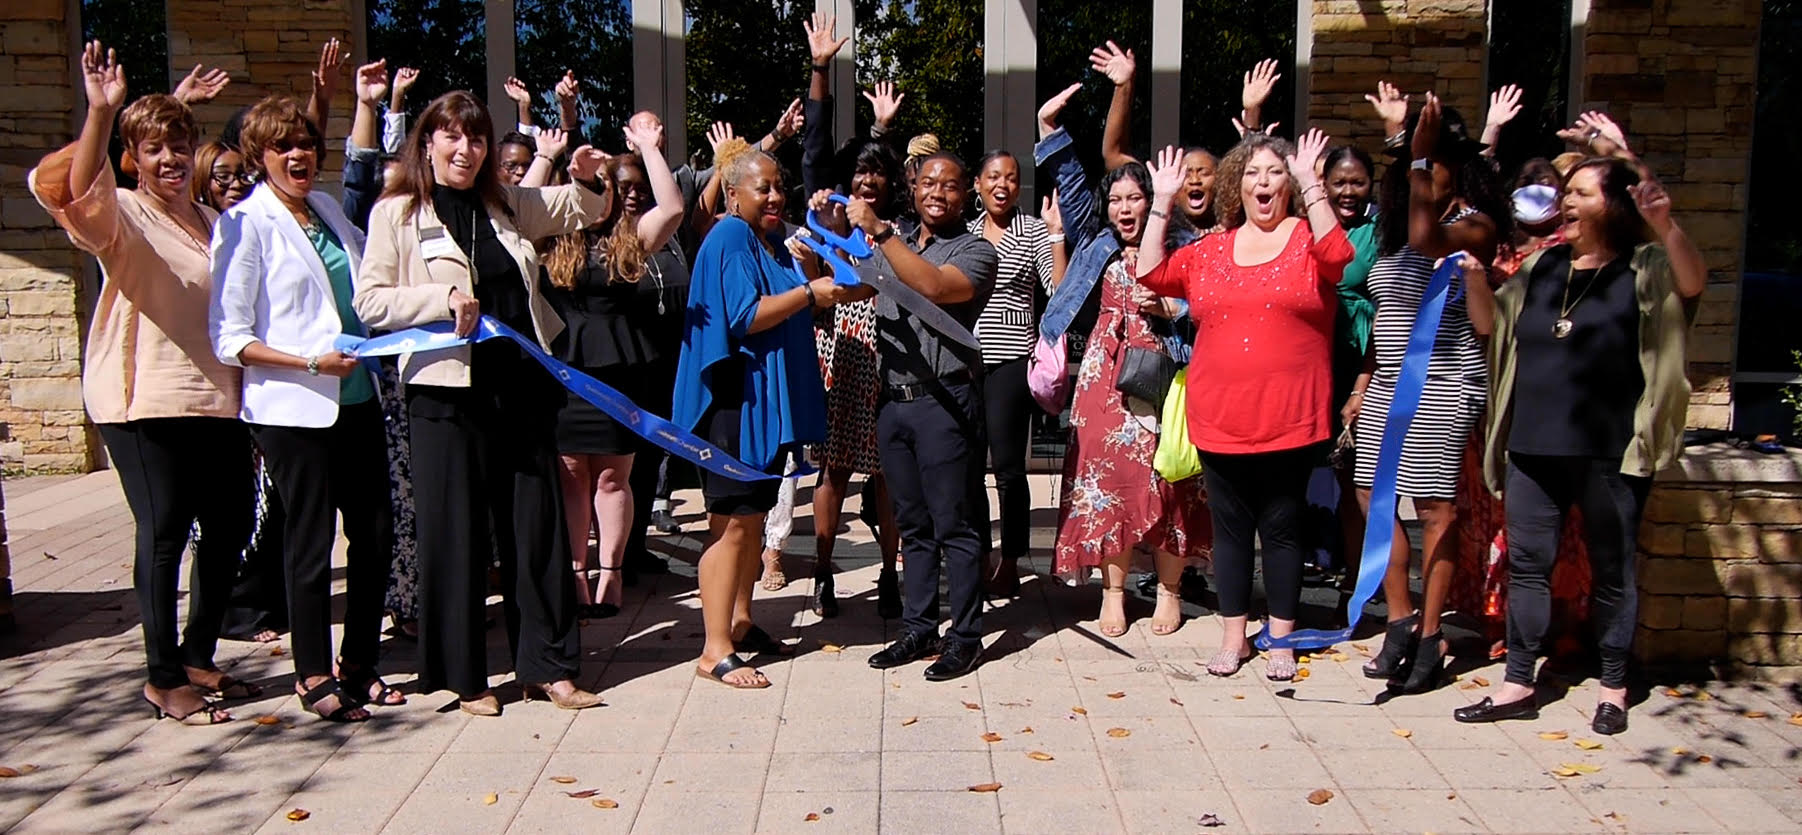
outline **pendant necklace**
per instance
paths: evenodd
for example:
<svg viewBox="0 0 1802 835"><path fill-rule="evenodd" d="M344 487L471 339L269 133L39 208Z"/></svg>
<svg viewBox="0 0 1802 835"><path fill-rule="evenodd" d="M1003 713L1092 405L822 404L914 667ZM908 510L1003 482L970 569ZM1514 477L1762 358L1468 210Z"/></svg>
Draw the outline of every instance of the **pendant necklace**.
<svg viewBox="0 0 1802 835"><path fill-rule="evenodd" d="M1587 283L1574 302L1570 300L1569 292L1574 275L1574 258L1572 258L1568 270L1559 317L1555 322L1551 332L1556 339L1565 339L1574 331L1574 322L1569 318L1575 307L1584 297L1600 275L1599 267Z"/></svg>

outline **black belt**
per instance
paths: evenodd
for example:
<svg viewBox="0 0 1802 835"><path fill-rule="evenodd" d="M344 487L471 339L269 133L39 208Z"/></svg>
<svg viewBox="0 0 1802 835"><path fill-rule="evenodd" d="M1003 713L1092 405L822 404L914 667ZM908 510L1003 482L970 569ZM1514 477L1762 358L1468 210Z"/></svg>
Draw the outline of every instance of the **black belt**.
<svg viewBox="0 0 1802 835"><path fill-rule="evenodd" d="M962 369L924 383L897 385L889 385L885 387L885 398L891 402L911 402L925 398L949 385L968 383L973 379L969 369Z"/></svg>

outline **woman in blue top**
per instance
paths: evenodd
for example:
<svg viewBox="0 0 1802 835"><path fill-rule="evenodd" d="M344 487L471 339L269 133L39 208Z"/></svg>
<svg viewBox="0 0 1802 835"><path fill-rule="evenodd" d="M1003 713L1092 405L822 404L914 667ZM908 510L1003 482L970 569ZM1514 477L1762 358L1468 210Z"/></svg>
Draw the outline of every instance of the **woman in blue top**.
<svg viewBox="0 0 1802 835"><path fill-rule="evenodd" d="M784 194L780 167L771 156L734 142L722 149L720 164L728 214L712 229L695 257L672 419L750 465L779 476L786 455L827 438L825 401L810 317L802 314L854 297L856 293L814 273L806 262L810 281L794 271L795 257L782 245ZM711 540L699 563L699 583L706 637L696 675L737 688L769 687L769 680L735 653L735 647L781 653L783 645L752 623L749 607L758 572L764 516L775 505L780 478L743 483L702 471Z"/></svg>

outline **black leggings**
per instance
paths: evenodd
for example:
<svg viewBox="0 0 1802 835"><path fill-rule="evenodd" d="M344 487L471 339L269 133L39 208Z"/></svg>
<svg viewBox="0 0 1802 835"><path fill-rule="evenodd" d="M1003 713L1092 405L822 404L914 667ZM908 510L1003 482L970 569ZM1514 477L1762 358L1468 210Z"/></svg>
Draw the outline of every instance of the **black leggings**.
<svg viewBox="0 0 1802 835"><path fill-rule="evenodd" d="M1509 565L1506 681L1532 686L1535 666L1551 618L1550 581L1565 516L1573 502L1582 509L1584 533L1593 577L1592 613L1602 663L1601 686L1623 688L1637 619L1636 545L1639 526L1652 480L1620 473L1621 460L1570 456L1541 456L1510 453L1505 496L1505 518Z"/></svg>
<svg viewBox="0 0 1802 835"><path fill-rule="evenodd" d="M1222 617L1245 617L1250 610L1255 536L1261 539L1265 582L1271 618L1293 621L1299 605L1302 558L1300 526L1306 507L1306 489L1309 476L1320 455L1316 446L1284 451L1233 455L1201 452L1214 536L1213 565Z"/></svg>
<svg viewBox="0 0 1802 835"><path fill-rule="evenodd" d="M184 667L211 668L236 569L255 520L250 439L243 423L229 418L183 417L146 419L97 427L111 457L136 527L134 580L142 622L150 685L167 690L189 683ZM180 565L191 526L198 519L204 532L191 567L187 625L178 639L176 619Z"/></svg>
<svg viewBox="0 0 1802 835"><path fill-rule="evenodd" d="M1001 526L1001 554L1004 559L1017 559L1029 555L1031 498L1026 469L1033 413L1037 406L1027 385L1028 358L1022 358L988 366L983 383L988 450L996 480ZM985 553L993 549L991 526L988 521L985 490L981 497L985 506L980 528L985 540Z"/></svg>

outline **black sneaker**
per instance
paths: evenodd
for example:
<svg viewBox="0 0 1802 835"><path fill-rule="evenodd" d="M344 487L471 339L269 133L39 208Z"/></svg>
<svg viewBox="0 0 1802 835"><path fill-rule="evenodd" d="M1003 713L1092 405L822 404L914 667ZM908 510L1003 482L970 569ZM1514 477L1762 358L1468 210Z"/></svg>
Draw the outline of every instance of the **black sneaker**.
<svg viewBox="0 0 1802 835"><path fill-rule="evenodd" d="M982 648L980 641L958 641L946 638L940 657L925 670L924 677L930 681L946 681L966 675L976 670L980 663Z"/></svg>
<svg viewBox="0 0 1802 835"><path fill-rule="evenodd" d="M681 532L681 527L667 510L660 510L652 511L650 519L652 527L663 534L673 534Z"/></svg>
<svg viewBox="0 0 1802 835"><path fill-rule="evenodd" d="M898 667L918 660L939 651L940 639L936 633L929 631L906 632L887 647L873 655L869 660L869 664L872 668L883 669Z"/></svg>

